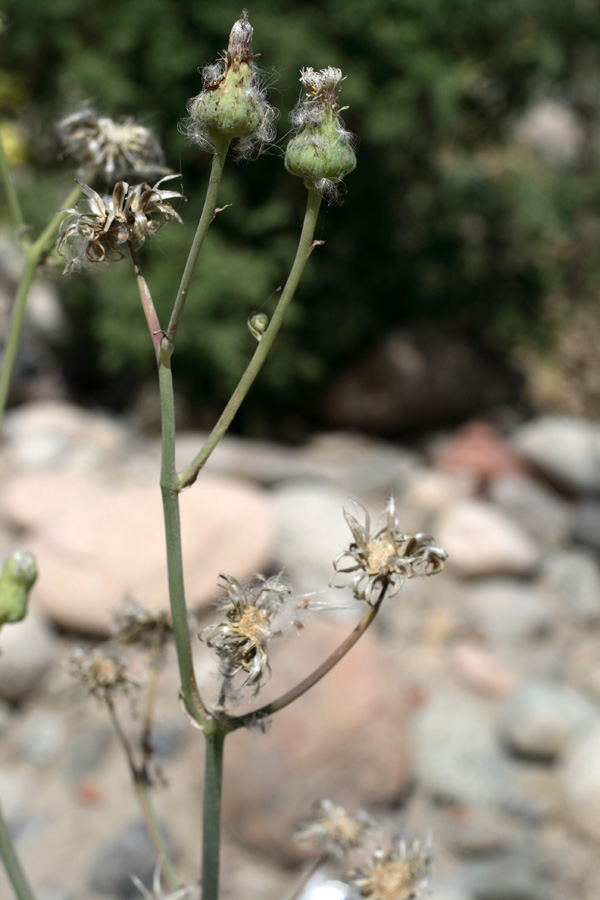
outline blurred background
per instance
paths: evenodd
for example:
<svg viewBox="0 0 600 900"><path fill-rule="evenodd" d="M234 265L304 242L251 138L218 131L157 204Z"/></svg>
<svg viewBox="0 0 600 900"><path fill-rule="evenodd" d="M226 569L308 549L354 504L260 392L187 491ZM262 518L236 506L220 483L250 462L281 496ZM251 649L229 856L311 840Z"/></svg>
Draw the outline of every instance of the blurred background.
<svg viewBox="0 0 600 900"><path fill-rule="evenodd" d="M343 204L325 207L317 231L327 250L313 254L279 346L235 425L242 432L264 437L279 420L278 437L297 439L318 420L393 433L431 424L424 413L393 422L346 422L337 402L320 399L334 379L380 351L382 338L397 329L418 327L407 335L435 357L451 330L476 353L528 373L528 398L541 408L593 416L598 410L598 293L600 52L597 42L600 10L586 0L508 0L500 5L467 0L360 0L284 3L256 0L249 12L255 30L254 45L271 86L271 102L281 110L278 147L254 161L228 165L220 200L233 205L215 223L179 340L177 360L182 418L192 426L206 426L236 383L253 344L245 323L252 310L271 312L293 256L304 207L304 186L285 172L282 159L290 110L299 97L299 68L339 65L347 76L342 95L347 127L359 136L359 165L348 179ZM177 129L188 99L200 91L199 67L216 59L241 8L228 0L217 5L180 0L107 0L84 9L78 0L4 0L10 28L2 43L0 128L10 150L29 221L40 227L65 196L74 176L71 164L57 161L55 122L88 101L110 117L131 115L156 131L166 147L168 165L183 173L185 226L166 228L144 253L144 268L160 310L169 309L201 205L210 158L188 145ZM153 363L128 264L65 279L48 265L45 275L58 293L63 325L51 335L63 385L71 399L145 414L144 382L153 378ZM438 404L436 418L453 420L465 411L449 400ZM520 383L501 368L492 370L505 388L512 401Z"/></svg>

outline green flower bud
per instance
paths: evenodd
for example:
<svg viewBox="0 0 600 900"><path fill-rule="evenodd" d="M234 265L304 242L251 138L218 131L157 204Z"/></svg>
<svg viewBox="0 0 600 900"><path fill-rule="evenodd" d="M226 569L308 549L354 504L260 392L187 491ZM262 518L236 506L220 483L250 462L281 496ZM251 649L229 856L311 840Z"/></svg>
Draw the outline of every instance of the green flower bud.
<svg viewBox="0 0 600 900"><path fill-rule="evenodd" d="M247 324L250 332L259 343L268 326L269 322L269 318L267 314L262 312L254 312L249 316Z"/></svg>
<svg viewBox="0 0 600 900"><path fill-rule="evenodd" d="M245 154L252 145L273 140L275 133L274 127L275 111L268 103L260 84L259 74L251 49L253 31L244 9L241 17L233 26L225 59L203 70L204 88L188 105L190 116L184 124L184 128L194 141L205 148L214 146L215 142L224 139L238 139L238 148Z"/></svg>
<svg viewBox="0 0 600 900"><path fill-rule="evenodd" d="M311 68L302 71L300 79L305 89L305 97L292 113L292 121L300 129L297 135L290 140L285 154L285 167L292 174L304 178L306 184L322 193L339 182L356 167L356 158L353 147L353 136L345 130L336 101L343 79L341 70L329 66L317 73Z"/></svg>
<svg viewBox="0 0 600 900"><path fill-rule="evenodd" d="M21 621L26 616L29 594L38 576L37 564L34 556L26 551L15 551L9 556L4 565L0 577L0 625Z"/></svg>

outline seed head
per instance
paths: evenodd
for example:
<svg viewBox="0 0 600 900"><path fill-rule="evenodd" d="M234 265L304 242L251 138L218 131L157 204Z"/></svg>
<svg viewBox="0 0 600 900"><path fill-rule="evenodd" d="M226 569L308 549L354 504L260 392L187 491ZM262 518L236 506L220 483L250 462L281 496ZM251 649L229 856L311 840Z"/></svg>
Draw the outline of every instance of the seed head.
<svg viewBox="0 0 600 900"><path fill-rule="evenodd" d="M403 840L398 840L393 850L385 851L380 848L375 851L370 865L353 871L350 875L351 882L359 888L361 897L371 900L414 900L423 895L427 888L431 861L431 851L429 847L424 847L418 839L408 844Z"/></svg>
<svg viewBox="0 0 600 900"><path fill-rule="evenodd" d="M117 248L121 245L129 243L136 250L169 222L175 220L181 223L181 218L168 201L182 197L182 193L162 189L161 185L166 181L181 176L171 175L160 180L152 188L147 184L131 185L121 181L116 184L111 195L101 196L88 185L80 184L81 189L87 196L87 210L82 212L74 208L65 211L69 214L62 223L56 250L68 259L63 273L68 273L84 264L99 263L123 258L125 254Z"/></svg>
<svg viewBox="0 0 600 900"><path fill-rule="evenodd" d="M214 649L220 660L220 673L224 681L225 694L234 692L233 682L239 675L242 687L252 688L252 697L256 695L270 673L268 647L269 641L279 633L273 629L273 621L284 605L291 592L289 587L281 583L278 577L267 579L259 575L252 584L244 588L232 575L220 574L227 597L220 605L220 612L224 614L222 621L201 630L200 637L210 648Z"/></svg>
<svg viewBox="0 0 600 900"><path fill-rule="evenodd" d="M72 157L84 169L94 168L102 171L107 183L112 184L118 179L130 176L146 178L152 175L166 175L171 171L164 166L164 154L159 141L150 129L135 123L131 117L118 122L108 117L100 116L92 107L87 107L61 120L57 127L63 154Z"/></svg>
<svg viewBox="0 0 600 900"><path fill-rule="evenodd" d="M340 856L352 849L361 846L373 827L373 823L366 815L361 813L354 815L348 812L343 806L335 804L329 799L324 798L314 803L312 816L300 827L295 836L300 841L308 841L317 845L318 852L333 856Z"/></svg>
<svg viewBox="0 0 600 900"><path fill-rule="evenodd" d="M6 559L0 575L0 624L19 622L26 617L29 595L38 575L38 571L35 557L27 551L15 551Z"/></svg>
<svg viewBox="0 0 600 900"><path fill-rule="evenodd" d="M337 195L336 185L356 167L355 138L346 130L337 105L337 97L344 79L340 68L328 67L317 72L313 68L302 69L300 80L304 88L304 96L292 112L291 119L298 132L289 142L285 157L285 166L290 173L303 178L306 185L331 198Z"/></svg>
<svg viewBox="0 0 600 900"><path fill-rule="evenodd" d="M96 649L89 651L82 648L75 648L69 659L69 666L72 676L86 686L90 694L101 700L110 700L114 694L119 693L129 694L135 688L139 686L137 681L127 670L125 661L115 655Z"/></svg>
<svg viewBox="0 0 600 900"><path fill-rule="evenodd" d="M119 643L128 645L137 644L148 650L156 652L162 651L170 640L172 635L172 621L170 612L164 610L152 614L138 603L131 601L116 610L114 618L113 638Z"/></svg>
<svg viewBox="0 0 600 900"><path fill-rule="evenodd" d="M388 597L398 593L406 578L435 574L443 569L447 554L443 548L437 546L432 536L422 533L413 536L399 531L394 501L391 497L375 528L372 533L370 516L361 504L354 503L363 513L364 525L344 508L344 515L354 538L348 549L338 554L333 563L335 572L344 575L350 575L350 579L335 586L341 587L351 586L357 599L365 600L372 605L386 588Z"/></svg>
<svg viewBox="0 0 600 900"><path fill-rule="evenodd" d="M215 64L205 67L201 72L203 79L203 90L188 102L189 117L182 122L182 130L202 149L213 150L216 142L222 139L235 139L237 156L250 157L264 145L274 140L277 111L270 106L266 99L266 91L261 85L260 73L251 50L253 31L245 9L231 30L228 49L224 57Z"/></svg>

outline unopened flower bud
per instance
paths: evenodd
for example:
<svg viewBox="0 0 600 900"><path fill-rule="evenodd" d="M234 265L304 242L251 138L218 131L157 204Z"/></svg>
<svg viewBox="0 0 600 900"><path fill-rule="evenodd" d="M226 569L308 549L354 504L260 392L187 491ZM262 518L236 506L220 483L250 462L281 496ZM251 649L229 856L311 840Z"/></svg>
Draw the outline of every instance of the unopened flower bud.
<svg viewBox="0 0 600 900"><path fill-rule="evenodd" d="M253 312L248 319L248 327L250 332L259 343L268 326L269 322L269 318L267 314L262 312Z"/></svg>
<svg viewBox="0 0 600 900"><path fill-rule="evenodd" d="M27 551L14 551L5 562L0 577L0 625L17 622L25 618L30 590L37 579L38 573L35 557Z"/></svg>
<svg viewBox="0 0 600 900"><path fill-rule="evenodd" d="M232 28L226 57L215 65L208 66L202 71L204 83L202 91L188 103L190 118L184 122L184 129L199 146L211 147L221 139L238 139L238 149L245 153L254 144L260 144L272 140L275 134L274 127L275 111L267 102L264 91L260 85L259 73L251 49L253 30L245 10Z"/></svg>
<svg viewBox="0 0 600 900"><path fill-rule="evenodd" d="M306 185L323 192L331 185L337 184L356 167L356 158L353 147L353 137L344 127L336 101L343 80L342 71L332 66L317 72L311 68L302 71L300 79L305 89L305 96L292 113L292 120L301 130L288 144L285 157L285 166L290 173L304 178Z"/></svg>

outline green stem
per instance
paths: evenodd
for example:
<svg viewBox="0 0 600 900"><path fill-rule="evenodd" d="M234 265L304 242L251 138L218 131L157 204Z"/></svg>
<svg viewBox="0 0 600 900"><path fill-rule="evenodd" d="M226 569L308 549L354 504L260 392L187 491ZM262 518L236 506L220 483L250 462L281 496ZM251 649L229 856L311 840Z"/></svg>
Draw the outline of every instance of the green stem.
<svg viewBox="0 0 600 900"><path fill-rule="evenodd" d="M0 428L1 428L23 329L28 297L39 263L48 252L55 234L64 217L64 210L62 207L37 239L26 246L24 268L11 316L0 373ZM75 203L81 190L77 187L70 192L63 206L67 208Z"/></svg>
<svg viewBox="0 0 600 900"><path fill-rule="evenodd" d="M208 187L203 208L177 293L166 335L173 343L179 324L193 275L205 236L217 213L216 201L226 158L231 139L220 138L215 144L215 148Z"/></svg>
<svg viewBox="0 0 600 900"><path fill-rule="evenodd" d="M162 497L166 542L169 594L174 638L179 668L183 698L188 713L202 727L208 717L208 712L201 699L195 678L184 588L178 489L176 485L175 450L175 415L172 376L170 360L173 348L167 337L162 337L159 360L159 378L162 430L162 456L160 482Z"/></svg>
<svg viewBox="0 0 600 900"><path fill-rule="evenodd" d="M12 843L4 817L0 805L0 857L3 862L8 879L12 886L15 896L19 900L35 900L34 895L28 883Z"/></svg>
<svg viewBox="0 0 600 900"><path fill-rule="evenodd" d="M315 245L313 239L322 196L315 191L309 188L307 204L302 231L295 259L278 303L268 327L261 339L250 362L214 428L201 449L189 466L181 472L178 481L179 488L183 488L193 484L202 468L218 443L229 427L260 370L273 344L295 292L308 259Z"/></svg>
<svg viewBox="0 0 600 900"><path fill-rule="evenodd" d="M134 783L135 790L138 797L144 820L158 860L165 877L169 891L175 891L180 884L176 873L161 829L156 816L151 796L151 789L148 781L142 778L135 778Z"/></svg>
<svg viewBox="0 0 600 900"><path fill-rule="evenodd" d="M205 776L204 781L202 852L202 900L218 900L219 886L221 811L222 779L223 751L226 731L221 729L216 722L214 729L206 732Z"/></svg>
<svg viewBox="0 0 600 900"><path fill-rule="evenodd" d="M3 142L0 136L0 176L3 182L11 217L16 229L20 231L25 228L25 223L9 163L5 151Z"/></svg>
<svg viewBox="0 0 600 900"><path fill-rule="evenodd" d="M158 364L160 357L160 349L162 337L160 324L149 288L145 279L142 274L138 257L133 244L128 244L136 278L141 303L155 352L156 359Z"/></svg>

